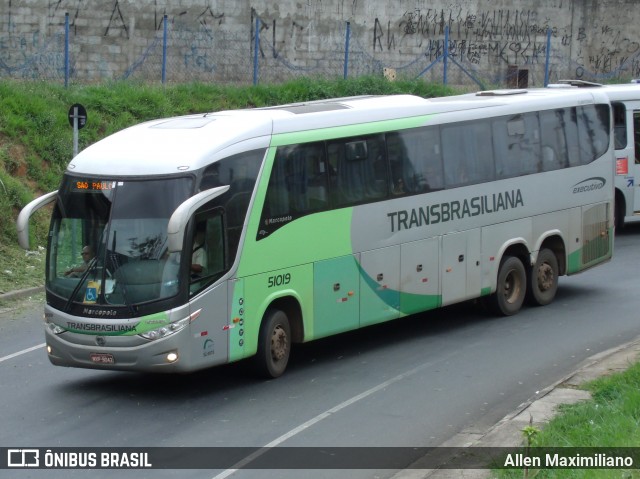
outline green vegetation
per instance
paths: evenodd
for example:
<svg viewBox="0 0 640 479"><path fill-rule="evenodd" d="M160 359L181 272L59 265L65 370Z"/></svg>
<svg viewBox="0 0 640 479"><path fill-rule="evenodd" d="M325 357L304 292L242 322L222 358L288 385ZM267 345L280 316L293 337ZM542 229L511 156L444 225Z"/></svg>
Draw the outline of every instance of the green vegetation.
<svg viewBox="0 0 640 479"><path fill-rule="evenodd" d="M637 447L640 443L640 362L622 373L600 378L583 386L592 393L592 400L561 407L561 413L553 419L540 431L530 437L530 445L534 447L550 448L563 447L621 447ZM566 478L576 479L589 478L612 478L623 479L640 478L640 470L636 469L625 470L615 469L532 469L528 471L528 477L537 479ZM506 478L523 478L523 471L516 469L494 471L493 477Z"/></svg>
<svg viewBox="0 0 640 479"><path fill-rule="evenodd" d="M73 133L68 121L67 114L71 105L78 102L84 105L88 113L88 123L79 136L79 151L110 134L134 124L156 118L195 113L264 106L337 97L372 94L410 93L425 97L444 96L453 92L449 87L427 84L421 80L401 80L391 83L380 77L361 77L347 80L335 80L303 78L284 84L235 87L204 84L185 84L165 86L156 86L126 82L105 85L75 86L66 89L61 85L36 82L0 81L0 208L3 213L0 218L0 293L43 284L45 253L36 247L45 245L50 210L37 213L31 224L31 245L35 252L26 253L18 248L15 220L20 209L35 196L56 189L73 152Z"/></svg>

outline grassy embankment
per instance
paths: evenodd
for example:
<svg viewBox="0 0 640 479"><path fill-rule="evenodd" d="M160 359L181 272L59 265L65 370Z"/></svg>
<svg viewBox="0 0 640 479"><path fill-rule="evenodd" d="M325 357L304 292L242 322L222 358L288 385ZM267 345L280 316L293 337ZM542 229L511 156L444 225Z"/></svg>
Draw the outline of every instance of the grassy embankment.
<svg viewBox="0 0 640 479"><path fill-rule="evenodd" d="M42 285L44 276L44 252L50 209L36 213L31 222L31 252L26 253L18 247L15 220L20 209L36 196L56 189L73 151L73 134L66 115L74 102L84 105L88 113L88 123L79 136L79 150L121 129L149 119L194 113L280 104L328 98L367 94L410 93L425 97L442 96L453 93L450 89L439 85L432 85L420 80L404 80L391 83L380 77L362 77L357 79L339 80L301 79L280 85L235 87L204 84L190 84L163 86L142 85L130 82L95 86L74 86L67 89L60 85L37 82L0 81L0 226L0 293Z"/></svg>
<svg viewBox="0 0 640 479"><path fill-rule="evenodd" d="M636 448L636 458L638 457L637 449L640 444L640 363L636 363L625 372L603 377L583 386L593 394L591 400L575 404L561 406L561 413L532 437L532 446L546 448L589 448L593 447L616 448ZM637 462L633 469L529 469L526 474L521 470L494 470L492 476L502 479L526 477L530 479L598 479L602 478L621 479L640 478L640 472Z"/></svg>

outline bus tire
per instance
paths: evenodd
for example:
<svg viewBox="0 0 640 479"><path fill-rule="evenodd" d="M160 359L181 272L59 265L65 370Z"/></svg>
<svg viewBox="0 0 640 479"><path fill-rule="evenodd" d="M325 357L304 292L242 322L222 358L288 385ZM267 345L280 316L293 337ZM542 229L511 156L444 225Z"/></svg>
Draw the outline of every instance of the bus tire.
<svg viewBox="0 0 640 479"><path fill-rule="evenodd" d="M614 224L616 232L619 232L623 230L625 223L625 207L624 200L620 198L617 193L614 202Z"/></svg>
<svg viewBox="0 0 640 479"><path fill-rule="evenodd" d="M258 341L258 346L255 363L257 372L260 376L268 379L277 378L283 374L287 366L290 354L291 344L291 335L290 324L286 313L278 309L272 309L267 312L261 326Z"/></svg>
<svg viewBox="0 0 640 479"><path fill-rule="evenodd" d="M554 252L546 248L539 251L536 262L531 269L531 273L528 285L528 293L529 302L535 305L543 306L551 303L555 297L558 286L558 262Z"/></svg>
<svg viewBox="0 0 640 479"><path fill-rule="evenodd" d="M494 313L505 316L509 316L515 314L520 310L526 296L527 284L526 270L521 260L514 256L505 256L501 261L498 273L496 292L489 299L489 307Z"/></svg>

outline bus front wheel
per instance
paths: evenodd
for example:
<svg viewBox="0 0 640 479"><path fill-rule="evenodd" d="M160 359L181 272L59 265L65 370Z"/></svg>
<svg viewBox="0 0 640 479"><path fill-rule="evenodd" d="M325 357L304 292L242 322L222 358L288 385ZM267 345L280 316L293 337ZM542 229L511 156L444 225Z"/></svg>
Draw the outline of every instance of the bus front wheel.
<svg viewBox="0 0 640 479"><path fill-rule="evenodd" d="M286 313L278 309L271 309L266 315L261 326L258 341L258 348L256 358L256 369L260 376L268 378L276 378L282 375L286 369L290 354L291 344L291 333L289 321Z"/></svg>
<svg viewBox="0 0 640 479"><path fill-rule="evenodd" d="M558 262L554 253L548 249L543 249L539 251L536 262L531 270L531 274L529 284L529 297L532 304L543 306L551 303L555 297L558 285Z"/></svg>
<svg viewBox="0 0 640 479"><path fill-rule="evenodd" d="M489 305L491 310L498 314L506 316L515 314L520 310L526 295L526 286L527 282L525 269L520 259L514 256L505 256L501 262L498 273L496 293L489 298Z"/></svg>

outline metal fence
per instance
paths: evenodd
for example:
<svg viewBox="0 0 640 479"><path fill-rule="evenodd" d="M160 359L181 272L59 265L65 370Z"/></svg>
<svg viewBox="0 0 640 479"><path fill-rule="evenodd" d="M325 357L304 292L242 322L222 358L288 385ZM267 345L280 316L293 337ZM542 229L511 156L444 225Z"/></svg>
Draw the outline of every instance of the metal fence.
<svg viewBox="0 0 640 479"><path fill-rule="evenodd" d="M323 47L316 52L311 47L302 55L296 55L295 50L278 48L275 38L269 38L269 25L253 12L251 32L244 35L213 31L202 24L195 26L168 20L165 14L153 37L145 39L124 67L113 59L122 55L117 46L105 46L102 53L80 58L82 39L70 32L69 15L65 15L64 28L44 39L39 39L18 48L6 48L0 59L0 77L61 81L65 84L107 80L136 80L146 82L189 82L194 81L224 83L278 83L301 77L345 78L366 75L384 75L388 77L423 78L428 81L453 85L470 85L476 87L510 87L541 86L562 78L579 78L592 81L609 81L629 78L640 67L639 55L630 55L616 66L605 71L594 72L563 54L563 50L553 48L560 43L557 34L550 26L526 44L513 42L506 53L496 51L493 63L482 60L488 47L475 45L463 40L450 38L448 26L425 40L421 49L413 55L372 52L368 27L340 21L325 29L333 33L323 40ZM92 73L88 75L86 63L93 63ZM9 47L14 40L10 36L3 42Z"/></svg>

